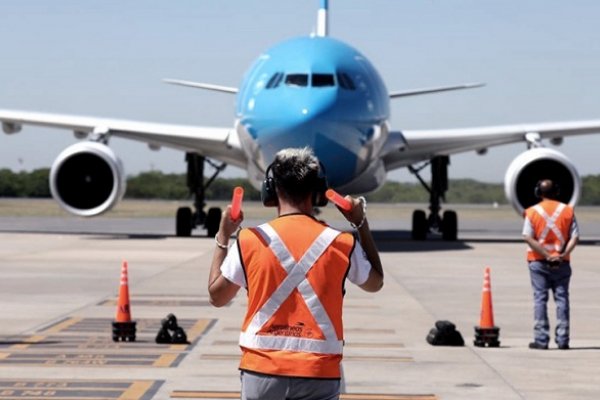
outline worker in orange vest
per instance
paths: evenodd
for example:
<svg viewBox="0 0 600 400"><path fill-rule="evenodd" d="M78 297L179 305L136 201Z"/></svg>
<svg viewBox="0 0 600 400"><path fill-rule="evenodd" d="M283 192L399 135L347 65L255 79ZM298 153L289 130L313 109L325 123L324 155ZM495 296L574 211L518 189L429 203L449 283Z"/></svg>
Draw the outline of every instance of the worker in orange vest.
<svg viewBox="0 0 600 400"><path fill-rule="evenodd" d="M550 328L547 312L548 292L552 290L557 310L557 324L555 332L555 340L559 349L565 350L569 349L570 327L569 283L571 275L570 254L576 246L579 236L579 231L573 208L557 200L559 195L559 187L549 179L545 179L538 182L535 188L535 195L542 200L525 211L525 218L523 232L524 239L529 246L527 258L534 295L534 341L528 345L533 349L547 349L550 337L549 332Z"/></svg>
<svg viewBox="0 0 600 400"><path fill-rule="evenodd" d="M262 190L263 205L277 207L278 218L253 228L240 229L236 242L229 248L230 236L237 231L243 218L243 214L235 221L230 218L230 206L224 211L216 238L216 245L209 275L208 288L211 304L218 307L225 305L233 298L241 286L247 290L247 310L242 326L239 342L242 352L240 365L242 389L242 399L320 399L339 399L343 340L342 305L346 278L369 293L379 291L383 285L383 272L381 262L366 217L366 200L345 196L352 205L350 211L339 210L357 231L358 241L352 233L337 231L313 216L314 206L326 204L325 192L327 185L322 166L310 148L283 149L277 153L274 162L268 167Z"/></svg>

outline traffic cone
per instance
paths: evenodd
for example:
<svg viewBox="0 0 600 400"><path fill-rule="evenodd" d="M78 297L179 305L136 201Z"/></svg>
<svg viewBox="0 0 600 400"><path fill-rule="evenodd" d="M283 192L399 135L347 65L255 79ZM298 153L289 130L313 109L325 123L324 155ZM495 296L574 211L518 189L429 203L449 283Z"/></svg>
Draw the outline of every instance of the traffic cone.
<svg viewBox="0 0 600 400"><path fill-rule="evenodd" d="M113 341L135 341L136 331L136 322L131 320L131 313L129 297L128 280L128 266L127 261L123 261L121 271L119 294L117 305L117 310L115 320L112 324L113 329L112 334Z"/></svg>
<svg viewBox="0 0 600 400"><path fill-rule="evenodd" d="M486 267L484 273L484 278L482 292L480 323L478 327L475 327L475 336L474 345L480 347L499 347L499 332L500 328L494 325L491 284L490 271L490 267Z"/></svg>

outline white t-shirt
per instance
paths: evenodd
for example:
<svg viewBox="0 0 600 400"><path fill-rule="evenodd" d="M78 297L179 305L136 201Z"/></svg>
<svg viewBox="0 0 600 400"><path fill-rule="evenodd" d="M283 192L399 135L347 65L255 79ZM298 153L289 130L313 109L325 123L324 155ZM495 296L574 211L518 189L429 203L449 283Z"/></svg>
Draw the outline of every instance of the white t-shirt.
<svg viewBox="0 0 600 400"><path fill-rule="evenodd" d="M236 241L229 250L229 251L221 266L221 273L226 279L243 288L247 288L246 278L243 268L237 241ZM351 282L357 285L362 285L367 281L371 269L371 265L367 258L366 254L359 241L357 240L350 256L350 265L347 277Z"/></svg>

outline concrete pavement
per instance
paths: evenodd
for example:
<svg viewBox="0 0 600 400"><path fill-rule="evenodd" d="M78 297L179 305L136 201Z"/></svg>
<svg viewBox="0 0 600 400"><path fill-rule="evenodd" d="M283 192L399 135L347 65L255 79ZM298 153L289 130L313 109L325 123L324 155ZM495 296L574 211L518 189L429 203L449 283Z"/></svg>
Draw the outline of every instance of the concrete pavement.
<svg viewBox="0 0 600 400"><path fill-rule="evenodd" d="M242 291L228 307L216 309L207 304L206 282L214 240L200 237L185 239L159 234L119 234L19 233L0 233L0 398L111 399L221 398L239 390L237 336L246 301ZM502 240L482 239L478 235L453 243L435 241L416 243L406 239L406 232L387 230L389 219L373 220L386 274L385 288L377 294L365 293L349 284L345 306L346 343L344 369L346 391L350 394L368 394L353 398L424 399L596 399L600 397L600 270L597 265L600 249L593 238L577 248L573 258L571 351L527 349L532 336L532 296L524 257L525 247L512 232L499 234ZM138 322L138 340L133 343L112 343L109 329L114 316L121 263L128 260L132 318ZM473 347L473 328L479 321L484 267L490 266L495 323L500 327L501 348ZM424 340L437 319L454 321L466 342L465 347L433 347ZM159 345L153 342L162 318L173 312L187 332L191 345ZM494 221L482 224L493 232ZM550 301L550 315L554 316L554 303Z"/></svg>

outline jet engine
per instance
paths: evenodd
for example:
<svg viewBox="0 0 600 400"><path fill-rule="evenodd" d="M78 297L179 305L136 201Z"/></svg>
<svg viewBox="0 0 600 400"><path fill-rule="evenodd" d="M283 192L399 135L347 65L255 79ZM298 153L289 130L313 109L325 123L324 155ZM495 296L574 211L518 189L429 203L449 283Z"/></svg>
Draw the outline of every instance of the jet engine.
<svg viewBox="0 0 600 400"><path fill-rule="evenodd" d="M74 215L88 217L98 215L109 210L121 200L126 188L125 176L121 161L109 147L102 143L89 141L75 144L62 151L52 165L50 172L50 188L52 195L62 208Z"/></svg>
<svg viewBox="0 0 600 400"><path fill-rule="evenodd" d="M544 179L551 179L554 183L559 185L559 193L558 200L573 206L577 203L581 195L582 181L573 163L563 154L550 148L538 147L522 153L513 160L507 170L505 177L505 191L506 197L518 213L522 215L526 208L539 202L539 198L535 197L534 190L537 182Z"/></svg>

